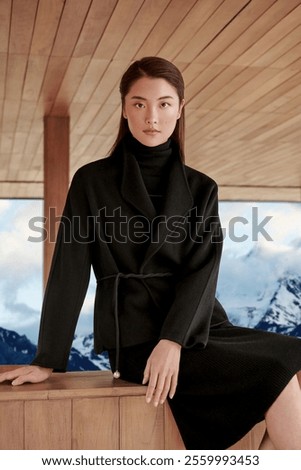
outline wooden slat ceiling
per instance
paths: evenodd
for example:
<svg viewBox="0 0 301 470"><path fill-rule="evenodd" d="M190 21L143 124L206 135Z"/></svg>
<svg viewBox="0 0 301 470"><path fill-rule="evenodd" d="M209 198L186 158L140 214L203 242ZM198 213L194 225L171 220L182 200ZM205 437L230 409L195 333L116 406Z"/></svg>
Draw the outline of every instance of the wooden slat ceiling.
<svg viewBox="0 0 301 470"><path fill-rule="evenodd" d="M301 166L300 151L301 129L301 0L0 0L0 103L1 107L0 150L0 197L43 197L43 115L70 116L71 128L71 177L76 169L87 162L106 156L115 136L120 114L118 83L123 72L132 61L147 55L158 55L173 61L182 71L186 82L187 120L186 160L189 165L207 173L219 183L221 199L240 199L301 200Z"/></svg>

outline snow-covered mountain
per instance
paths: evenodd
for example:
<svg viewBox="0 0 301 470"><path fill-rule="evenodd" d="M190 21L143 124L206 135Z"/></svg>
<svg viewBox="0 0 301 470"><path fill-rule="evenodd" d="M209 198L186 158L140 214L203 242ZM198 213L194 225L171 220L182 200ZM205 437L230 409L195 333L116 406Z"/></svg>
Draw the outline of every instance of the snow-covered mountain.
<svg viewBox="0 0 301 470"><path fill-rule="evenodd" d="M36 346L24 335L19 335L17 332L5 329L0 327L0 364L29 364L35 356L36 350ZM76 338L71 350L69 358L68 367L68 371L85 370L104 370L109 369L109 363L106 353L98 356L93 352L93 335L89 335L88 337Z"/></svg>
<svg viewBox="0 0 301 470"><path fill-rule="evenodd" d="M284 249L276 254L273 250L273 245L267 246L258 246L247 254L238 258L234 258L226 253L223 260L218 286L218 298L225 308L230 319L235 325L244 326L297 336L301 337L301 278L299 264L301 253L300 248L290 250Z"/></svg>
<svg viewBox="0 0 301 470"><path fill-rule="evenodd" d="M73 349L79 352L82 358L87 358L91 364L94 364L96 369L105 370L110 369L109 361L107 353L105 352L100 355L95 354L93 347L93 343L94 339L93 332L89 335L85 336L75 336L73 343Z"/></svg>
<svg viewBox="0 0 301 470"><path fill-rule="evenodd" d="M287 277L279 280L278 288L275 293L266 312L260 321L256 326L257 328L280 333L291 334L293 331L295 336L301 326L301 276L288 275Z"/></svg>

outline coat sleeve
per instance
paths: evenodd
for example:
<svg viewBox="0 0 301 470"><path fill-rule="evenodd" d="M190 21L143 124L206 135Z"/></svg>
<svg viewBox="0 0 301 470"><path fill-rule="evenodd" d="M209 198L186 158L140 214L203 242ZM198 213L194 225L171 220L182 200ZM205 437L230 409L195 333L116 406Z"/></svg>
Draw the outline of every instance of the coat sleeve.
<svg viewBox="0 0 301 470"><path fill-rule="evenodd" d="M88 202L85 193L83 180L78 172L74 177L69 190L59 228L49 276L44 296L41 318L37 353L32 364L52 368L57 371L65 371L67 364L78 318L88 287L91 269L90 248L92 242Z"/></svg>
<svg viewBox="0 0 301 470"><path fill-rule="evenodd" d="M207 199L206 207L202 210L203 214L202 222L195 231L195 235L191 239L191 246L186 260L183 266L179 281L176 286L176 292L174 300L164 322L161 330L160 339L168 339L176 342L187 348L200 344L206 346L208 339L211 319L215 304L215 297L222 246L223 237L218 214L217 186L215 182Z"/></svg>

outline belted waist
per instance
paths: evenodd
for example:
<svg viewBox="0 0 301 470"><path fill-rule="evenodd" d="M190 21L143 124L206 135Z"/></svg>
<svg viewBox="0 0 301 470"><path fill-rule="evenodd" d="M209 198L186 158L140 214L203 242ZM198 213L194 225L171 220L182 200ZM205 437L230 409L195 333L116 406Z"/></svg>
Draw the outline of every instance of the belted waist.
<svg viewBox="0 0 301 470"><path fill-rule="evenodd" d="M174 275L170 272L161 273L163 272L155 273L125 273L120 272L113 274L100 278L99 282L110 279L114 279L113 299L114 307L113 306L115 323L116 341L116 359L115 370L113 374L114 378L120 378L119 366L120 346L120 329L119 320L118 297L118 292L119 284L121 279L139 279L143 280L145 279L152 278L169 277Z"/></svg>

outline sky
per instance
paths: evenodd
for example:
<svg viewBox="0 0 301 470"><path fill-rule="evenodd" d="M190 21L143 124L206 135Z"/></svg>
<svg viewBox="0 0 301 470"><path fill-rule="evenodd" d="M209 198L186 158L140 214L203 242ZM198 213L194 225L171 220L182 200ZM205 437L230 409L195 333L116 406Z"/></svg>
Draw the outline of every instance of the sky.
<svg viewBox="0 0 301 470"><path fill-rule="evenodd" d="M271 289L279 276L286 270L299 273L301 250L301 203L262 203L240 202L220 202L220 214L224 235L224 248L218 286L219 299L230 307L237 292L241 293L253 291L255 296L268 281ZM37 234L30 229L30 221L35 217L42 217L43 205L41 200L0 200L0 326L24 334L33 342L37 342L39 322L43 295L42 276L42 265L43 247L41 242L29 241L29 237L36 238ZM79 335L91 333L93 328L92 317L94 298L95 279L92 274L91 282L81 314L77 329Z"/></svg>

